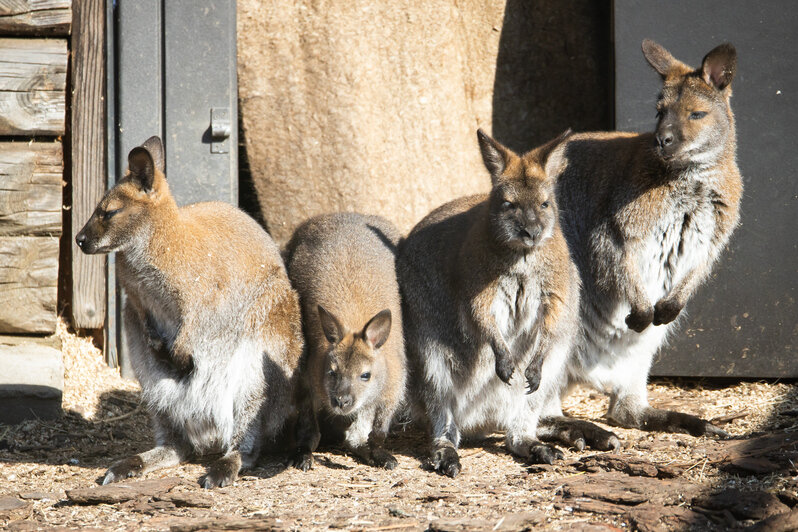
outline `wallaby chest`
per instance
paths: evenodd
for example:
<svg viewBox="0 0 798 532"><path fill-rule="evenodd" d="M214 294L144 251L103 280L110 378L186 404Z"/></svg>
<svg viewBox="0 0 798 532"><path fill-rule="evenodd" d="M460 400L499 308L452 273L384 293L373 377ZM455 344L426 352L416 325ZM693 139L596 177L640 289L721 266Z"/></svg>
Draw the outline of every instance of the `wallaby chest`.
<svg viewBox="0 0 798 532"><path fill-rule="evenodd" d="M534 332L540 314L541 298L541 284L539 276L534 275L530 259L526 257L519 259L506 275L501 276L495 286L495 291L490 311L501 334L510 345L522 339L526 340L529 334Z"/></svg>
<svg viewBox="0 0 798 532"><path fill-rule="evenodd" d="M664 199L666 206L647 224L648 230L637 253L637 263L650 299L656 301L666 295L690 272L709 259L713 245L713 238L717 230L713 201L718 196L707 179L713 176L696 171L685 173Z"/></svg>

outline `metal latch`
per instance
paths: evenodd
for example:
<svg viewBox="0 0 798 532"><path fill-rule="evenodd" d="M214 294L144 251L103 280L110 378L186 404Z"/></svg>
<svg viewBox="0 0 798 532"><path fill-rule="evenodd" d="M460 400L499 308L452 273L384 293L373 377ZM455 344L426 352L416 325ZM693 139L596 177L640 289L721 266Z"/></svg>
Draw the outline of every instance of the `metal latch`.
<svg viewBox="0 0 798 532"><path fill-rule="evenodd" d="M210 129L211 135L211 153L228 153L230 149L229 144L230 144L231 128L230 112L229 108L211 108L211 125Z"/></svg>

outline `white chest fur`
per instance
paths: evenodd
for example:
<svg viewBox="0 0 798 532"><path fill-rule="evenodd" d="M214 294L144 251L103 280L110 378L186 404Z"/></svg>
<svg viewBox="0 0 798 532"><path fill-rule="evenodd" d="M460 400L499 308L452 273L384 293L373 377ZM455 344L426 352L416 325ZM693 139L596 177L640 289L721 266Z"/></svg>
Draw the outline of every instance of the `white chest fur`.
<svg viewBox="0 0 798 532"><path fill-rule="evenodd" d="M673 197L671 208L653 226L637 258L638 268L648 296L652 304L670 293L673 288L691 272L710 259L713 243L712 238L716 230L713 207L707 188L697 183L688 182L685 187L697 192L691 194L686 191Z"/></svg>

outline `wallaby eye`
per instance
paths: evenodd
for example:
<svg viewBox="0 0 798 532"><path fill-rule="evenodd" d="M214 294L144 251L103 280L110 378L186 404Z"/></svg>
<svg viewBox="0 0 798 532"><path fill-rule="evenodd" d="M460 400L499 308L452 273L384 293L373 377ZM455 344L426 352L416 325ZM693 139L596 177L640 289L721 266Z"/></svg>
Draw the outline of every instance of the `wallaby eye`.
<svg viewBox="0 0 798 532"><path fill-rule="evenodd" d="M550 205L549 201L543 201L545 202L541 203L541 208L546 209L550 206Z"/></svg>
<svg viewBox="0 0 798 532"><path fill-rule="evenodd" d="M331 377L335 377L336 376L336 372L334 368L333 370L332 368L327 371L327 375Z"/></svg>
<svg viewBox="0 0 798 532"><path fill-rule="evenodd" d="M369 372L364 372L360 377L362 381L369 381L371 377L371 373Z"/></svg>
<svg viewBox="0 0 798 532"><path fill-rule="evenodd" d="M697 120L702 118L706 116L708 112L702 111L695 111L690 114L689 118L692 120Z"/></svg>
<svg viewBox="0 0 798 532"><path fill-rule="evenodd" d="M114 210L106 211L103 215L103 220L108 221L122 210L123 209L119 208Z"/></svg>
<svg viewBox="0 0 798 532"><path fill-rule="evenodd" d="M510 209L514 207L514 205L512 202L504 200L501 205L502 209L506 210Z"/></svg>

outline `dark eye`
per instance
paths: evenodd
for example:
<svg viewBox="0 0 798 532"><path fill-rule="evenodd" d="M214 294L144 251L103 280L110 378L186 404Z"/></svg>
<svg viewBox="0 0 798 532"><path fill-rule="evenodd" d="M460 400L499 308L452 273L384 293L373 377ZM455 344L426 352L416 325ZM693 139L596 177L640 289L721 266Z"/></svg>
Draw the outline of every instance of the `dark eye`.
<svg viewBox="0 0 798 532"><path fill-rule="evenodd" d="M541 208L547 209L550 205L549 201L545 201L541 204Z"/></svg>
<svg viewBox="0 0 798 532"><path fill-rule="evenodd" d="M506 210L514 207L514 204L512 202L508 201L503 201L501 205L502 209L504 209Z"/></svg>
<svg viewBox="0 0 798 532"><path fill-rule="evenodd" d="M122 210L120 207L119 209L109 210L111 211L106 211L103 215L103 219L107 221L117 214Z"/></svg>
<svg viewBox="0 0 798 532"><path fill-rule="evenodd" d="M360 376L361 380L365 381L369 381L371 377L371 373L369 372L365 372Z"/></svg>
<svg viewBox="0 0 798 532"><path fill-rule="evenodd" d="M702 118L706 116L708 112L700 111L695 111L690 114L689 118L692 120L697 120Z"/></svg>
<svg viewBox="0 0 798 532"><path fill-rule="evenodd" d="M327 372L327 374L328 376L333 377L336 375L336 371L333 369L329 369Z"/></svg>

